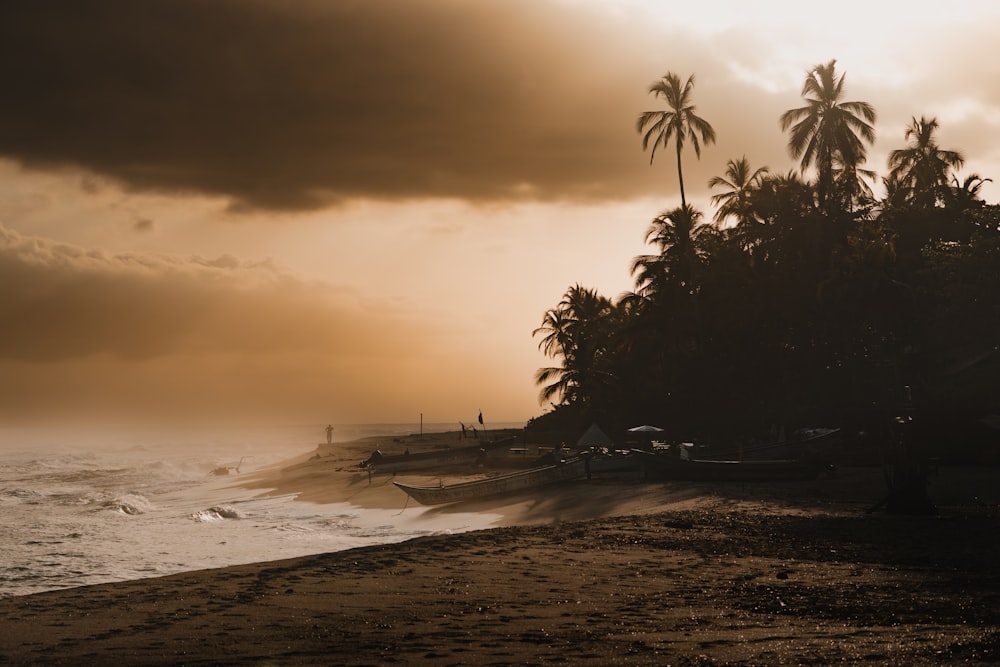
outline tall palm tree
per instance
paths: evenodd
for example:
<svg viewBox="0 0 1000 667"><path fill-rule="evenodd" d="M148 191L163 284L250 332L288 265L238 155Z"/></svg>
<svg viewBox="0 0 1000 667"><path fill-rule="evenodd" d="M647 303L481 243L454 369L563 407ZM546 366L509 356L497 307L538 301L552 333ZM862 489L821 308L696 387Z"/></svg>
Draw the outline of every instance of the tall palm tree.
<svg viewBox="0 0 1000 667"><path fill-rule="evenodd" d="M713 195L711 199L712 204L720 205L713 217L716 222L720 224L728 217L736 217L738 224L743 224L749 221L751 208L751 195L769 172L769 168L765 166L752 170L749 162L745 155L738 160L729 159L724 176L714 176L708 183L710 188L721 187L729 188L724 192Z"/></svg>
<svg viewBox="0 0 1000 667"><path fill-rule="evenodd" d="M952 170L961 167L965 160L959 152L940 148L934 135L939 126L936 118L927 119L923 116L918 120L912 116L910 125L905 130L904 138L910 142L908 148L893 150L889 156L890 178L894 178L906 190L909 201L918 205L930 207L945 201L949 192L949 177Z"/></svg>
<svg viewBox="0 0 1000 667"><path fill-rule="evenodd" d="M643 151L652 143L650 163L652 163L658 145L666 147L673 137L675 146L682 208L687 208L681 162L681 155L684 144L689 139L694 148L696 154L700 159L701 143L708 145L714 143L716 139L715 131L711 124L696 114L694 105L691 98L694 85L694 74L690 76L682 87L679 77L675 73L669 72L650 87L649 92L663 98L669 108L659 111L647 111L640 114L636 126L637 131L642 135Z"/></svg>
<svg viewBox="0 0 1000 667"><path fill-rule="evenodd" d="M835 59L815 66L806 76L801 96L807 101L806 106L786 111L780 118L782 130L791 130L789 150L793 157L800 158L803 172L812 165L817 169L817 190L821 203L828 203L833 192L837 166L843 169L852 169L862 164L866 156L865 142L872 144L875 136L873 124L877 118L874 109L869 103L858 101L842 101L844 76L835 73Z"/></svg>

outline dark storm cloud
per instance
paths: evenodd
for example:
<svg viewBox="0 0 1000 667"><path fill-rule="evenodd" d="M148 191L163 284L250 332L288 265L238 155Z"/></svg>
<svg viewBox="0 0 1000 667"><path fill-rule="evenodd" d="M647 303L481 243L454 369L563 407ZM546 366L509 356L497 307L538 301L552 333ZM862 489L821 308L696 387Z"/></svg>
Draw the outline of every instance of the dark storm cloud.
<svg viewBox="0 0 1000 667"><path fill-rule="evenodd" d="M354 197L390 198L458 197L473 200L601 198L627 197L661 187L645 165L632 124L643 104L647 86L666 70L667 50L682 51L682 39L658 48L653 68L635 67L652 59L652 37L590 10L530 2L317 2L274 0L13 0L0 5L0 77L5 89L0 111L0 154L34 167L75 165L109 176L134 189L217 194L230 197L236 206L303 210Z"/></svg>

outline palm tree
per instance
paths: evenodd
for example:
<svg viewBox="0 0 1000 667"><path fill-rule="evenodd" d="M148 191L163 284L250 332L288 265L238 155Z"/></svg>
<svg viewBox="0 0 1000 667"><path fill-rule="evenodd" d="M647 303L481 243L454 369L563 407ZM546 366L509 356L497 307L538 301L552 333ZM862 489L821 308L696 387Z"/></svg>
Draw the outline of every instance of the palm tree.
<svg viewBox="0 0 1000 667"><path fill-rule="evenodd" d="M633 260L632 272L636 277L637 294L645 298L655 299L673 288L688 295L696 291L699 269L705 262L710 237L715 233L714 228L701 222L703 213L689 206L682 207L662 213L654 219L647 233L645 241L659 247L659 254L638 256Z"/></svg>
<svg viewBox="0 0 1000 667"><path fill-rule="evenodd" d="M547 356L562 359L562 366L542 368L536 372L536 383L544 385L540 394L540 402L546 402L558 397L564 404L575 404L587 410L607 395L613 376L609 369L608 358L611 332L610 321L614 314L614 306L610 300L591 289L584 288L577 284L569 288L558 305L545 313L541 326L533 331L533 336L543 336L538 346Z"/></svg>
<svg viewBox="0 0 1000 667"><path fill-rule="evenodd" d="M885 196L881 203L882 211L887 211L898 208L904 205L906 201L908 192L906 187L900 180L899 174L890 174L882 178L882 184L885 191Z"/></svg>
<svg viewBox="0 0 1000 667"><path fill-rule="evenodd" d="M838 158L834 163L833 182L835 200L848 204L852 202L860 202L864 204L874 205L875 201L874 194L868 182L875 182L877 175L874 171L862 168L858 165L849 165L841 163Z"/></svg>
<svg viewBox="0 0 1000 667"><path fill-rule="evenodd" d="M572 338L570 334L570 318L566 308L560 302L560 306L547 310L543 317L542 325L533 331L533 336L543 335L538 347L545 355L553 358L565 356L572 346Z"/></svg>
<svg viewBox="0 0 1000 667"><path fill-rule="evenodd" d="M775 244L786 231L788 225L811 219L816 210L815 190L803 180L798 172L791 170L784 174L768 174L762 177L750 197L749 205L752 215L733 230L732 237L757 260L764 260L769 256L773 257Z"/></svg>
<svg viewBox="0 0 1000 667"><path fill-rule="evenodd" d="M745 155L737 161L730 159L727 163L725 176L714 176L708 183L710 188L719 187L724 187L729 189L711 197L712 204L720 205L713 217L716 222L720 224L728 217L735 217L740 225L747 223L751 217L751 196L769 172L767 165L752 171L750 164Z"/></svg>
<svg viewBox="0 0 1000 667"><path fill-rule="evenodd" d="M981 208L986 204L979 195L986 182L992 182L992 179L984 178L975 173L968 176L960 182L957 176L952 176L952 186L949 192L948 200L950 205L959 211Z"/></svg>
<svg viewBox="0 0 1000 667"><path fill-rule="evenodd" d="M652 140L651 164L658 145L667 146L672 137L675 142L682 208L687 208L681 162L681 152L686 141L690 140L699 159L702 143L709 144L716 142L715 130L708 122L696 114L691 100L694 83L694 75L689 76L687 81L682 87L679 76L669 71L664 77L650 87L649 92L663 98L669 108L659 111L647 111L640 114L635 128L642 136L643 151L647 149Z"/></svg>
<svg viewBox="0 0 1000 667"><path fill-rule="evenodd" d="M936 118L928 119L922 116L918 121L914 116L905 131L904 138L910 143L908 148L891 151L888 161L890 176L907 191L907 200L920 206L931 207L946 200L949 189L949 177L951 170L960 168L965 160L959 152L940 148L933 134L940 127Z"/></svg>
<svg viewBox="0 0 1000 667"><path fill-rule="evenodd" d="M805 106L787 111L780 117L782 131L791 128L789 150L793 157L800 158L803 172L812 165L817 169L817 189L821 203L827 203L833 191L837 164L843 169L852 169L864 163L866 152L863 142L873 143L876 114L870 103L856 101L842 102L844 75L836 76L834 59L825 64L816 65L806 76L801 96L808 102Z"/></svg>

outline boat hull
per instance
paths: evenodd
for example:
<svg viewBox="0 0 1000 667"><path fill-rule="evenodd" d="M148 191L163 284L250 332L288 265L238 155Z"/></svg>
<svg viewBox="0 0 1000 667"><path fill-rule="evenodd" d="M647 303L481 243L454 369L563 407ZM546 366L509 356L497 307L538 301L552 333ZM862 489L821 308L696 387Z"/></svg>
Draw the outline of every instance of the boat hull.
<svg viewBox="0 0 1000 667"><path fill-rule="evenodd" d="M575 458L559 464L535 468L457 484L434 487L408 485L398 482L392 482L416 501L424 505L435 505L495 497L569 480L578 479L587 475L587 464L584 458Z"/></svg>
<svg viewBox="0 0 1000 667"><path fill-rule="evenodd" d="M640 470L642 459L638 454L632 451L625 453L617 453L608 455L602 454L596 454L592 456L589 461L589 472L593 474L613 474L630 472L634 472Z"/></svg>
<svg viewBox="0 0 1000 667"><path fill-rule="evenodd" d="M512 445L517 439L512 437L501 440L456 448L409 454L385 456L377 453L359 465L360 468L369 470L377 474L391 474L466 465L471 467L491 452Z"/></svg>
<svg viewBox="0 0 1000 667"><path fill-rule="evenodd" d="M712 460L682 460L666 455L642 452L642 466L647 476L668 479L700 481L729 481L752 482L809 480L817 478L824 468L822 463L792 459L734 461Z"/></svg>

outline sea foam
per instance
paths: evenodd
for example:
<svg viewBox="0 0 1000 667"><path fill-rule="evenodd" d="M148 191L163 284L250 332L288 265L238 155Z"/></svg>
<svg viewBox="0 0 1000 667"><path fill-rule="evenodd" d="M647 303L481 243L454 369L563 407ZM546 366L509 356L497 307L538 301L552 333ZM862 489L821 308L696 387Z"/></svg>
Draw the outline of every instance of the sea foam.
<svg viewBox="0 0 1000 667"><path fill-rule="evenodd" d="M214 506L205 510L202 510L191 515L192 519L199 522L219 521L229 519L241 519L246 518L246 515L233 507L228 506Z"/></svg>

